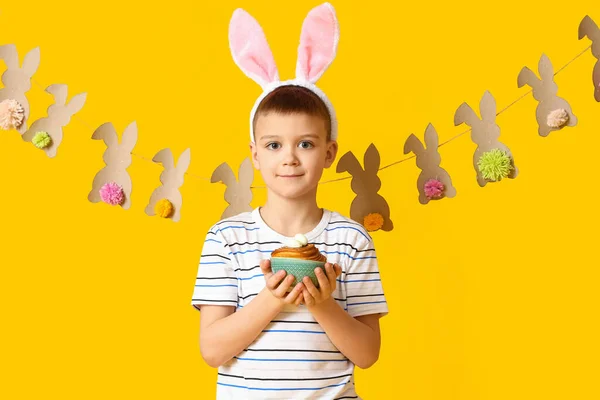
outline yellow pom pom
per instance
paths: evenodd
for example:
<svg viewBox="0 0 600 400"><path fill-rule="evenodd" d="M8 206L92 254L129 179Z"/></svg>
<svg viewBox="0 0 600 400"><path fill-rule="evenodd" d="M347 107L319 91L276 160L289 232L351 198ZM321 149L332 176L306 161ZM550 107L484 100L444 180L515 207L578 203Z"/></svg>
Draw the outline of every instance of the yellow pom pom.
<svg viewBox="0 0 600 400"><path fill-rule="evenodd" d="M378 213L372 213L365 216L364 221L364 226L367 230L368 231L375 231L381 229L384 223L384 219L382 215Z"/></svg>
<svg viewBox="0 0 600 400"><path fill-rule="evenodd" d="M160 199L155 205L154 210L156 214L157 215L163 218L167 218L170 217L173 211L173 206L171 202L169 200L165 199Z"/></svg>

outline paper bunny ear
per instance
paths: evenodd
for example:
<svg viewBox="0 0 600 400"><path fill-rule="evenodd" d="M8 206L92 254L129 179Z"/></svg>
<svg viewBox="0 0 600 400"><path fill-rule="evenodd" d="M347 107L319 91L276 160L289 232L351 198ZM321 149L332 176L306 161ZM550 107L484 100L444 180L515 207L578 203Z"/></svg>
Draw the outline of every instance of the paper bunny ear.
<svg viewBox="0 0 600 400"><path fill-rule="evenodd" d="M329 3L325 3L312 9L308 14L303 23L298 51L298 56L296 70L296 78L305 80L314 84L323 74L333 61L336 55L339 38L339 27L334 8Z"/></svg>
<svg viewBox="0 0 600 400"><path fill-rule="evenodd" d="M68 93L68 89L67 85L63 84L51 84L46 88L46 92L52 94L55 100L54 104L61 105L65 105L67 101Z"/></svg>
<svg viewBox="0 0 600 400"><path fill-rule="evenodd" d="M377 175L380 165L380 157L379 153L377 149L373 143L371 143L365 152L364 157L364 171L373 174Z"/></svg>
<svg viewBox="0 0 600 400"><path fill-rule="evenodd" d="M554 69L551 61L546 54L542 54L538 62L538 70L540 77L542 81L548 84L554 80Z"/></svg>
<svg viewBox="0 0 600 400"><path fill-rule="evenodd" d="M235 63L247 76L259 84L263 88L272 82L279 80L278 70L272 53L262 29L256 20L248 13L244 10L240 8L235 10L232 16L229 27L229 39L230 49Z"/></svg>
<svg viewBox="0 0 600 400"><path fill-rule="evenodd" d="M437 152L437 150L439 142L439 138L437 133L435 129L431 123L429 123L426 129L424 137L426 146L427 146L427 150L430 152Z"/></svg>
<svg viewBox="0 0 600 400"><path fill-rule="evenodd" d="M485 91L485 92L480 101L480 112L482 121L490 122L494 122L496 119L496 102L493 96L489 91Z"/></svg>
<svg viewBox="0 0 600 400"><path fill-rule="evenodd" d="M250 158L246 157L240 165L238 172L238 181L241 186L250 188L254 179L254 170Z"/></svg>

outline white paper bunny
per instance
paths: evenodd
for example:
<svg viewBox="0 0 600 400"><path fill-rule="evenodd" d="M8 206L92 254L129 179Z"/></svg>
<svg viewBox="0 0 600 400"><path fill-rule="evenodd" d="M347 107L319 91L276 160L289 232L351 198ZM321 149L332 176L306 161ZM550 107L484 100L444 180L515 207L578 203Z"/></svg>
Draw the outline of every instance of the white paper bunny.
<svg viewBox="0 0 600 400"><path fill-rule="evenodd" d="M219 165L213 172L210 183L223 182L226 186L224 197L226 201L229 205L222 214L220 218L227 218L234 216L243 212L247 212L252 210L251 202L253 194L251 188L254 177L254 172L250 158L245 158L239 168L239 180L237 180L233 171L229 165L225 162Z"/></svg>
<svg viewBox="0 0 600 400"><path fill-rule="evenodd" d="M452 183L451 177L447 171L440 166L441 162L441 157L438 150L439 140L437 132L431 123L426 128L424 136L425 144L418 139L414 134L410 135L405 142L404 149L404 154L414 153L416 157L416 164L422 170L417 179L417 186L419 193L419 202L426 205L430 200L425 192L425 183L431 179L435 179L441 182L445 188L443 197L451 198L456 196L456 190Z"/></svg>
<svg viewBox="0 0 600 400"><path fill-rule="evenodd" d="M0 91L0 102L5 100L12 99L17 101L23 107L23 120L19 127L16 128L21 135L27 131L27 121L30 111L29 103L26 94L31 88L31 79L39 67L40 61L40 51L39 47L33 49L25 55L23 65L20 66L18 53L15 44L0 45L0 58L3 59L7 67L6 71L2 74L2 82L4 86Z"/></svg>
<svg viewBox="0 0 600 400"><path fill-rule="evenodd" d="M119 143L119 139L116 131L112 123L106 123L97 128L93 134L92 139L99 140L103 140L107 147L103 155L103 159L106 165L94 177L92 188L88 195L88 200L93 203L101 202L101 196L99 192L102 186L113 181L122 187L124 194L124 200L121 206L124 209L129 209L131 202L132 181L127 169L130 165L132 160L131 153L136 143L138 134L135 120L127 126L123 133L121 143Z"/></svg>
<svg viewBox="0 0 600 400"><path fill-rule="evenodd" d="M538 63L539 79L531 69L527 67L523 67L518 76L517 80L518 88L527 85L532 88L533 96L539 103L536 109L536 117L538 124L538 132L540 136L546 137L553 131L559 130L564 126L573 127L577 125L578 121L577 116L573 113L570 104L563 98L558 96L558 86L554 80L554 70L551 62L547 55L542 54ZM564 125L558 126L553 126L548 123L549 115L558 111L563 111L565 120Z"/></svg>
<svg viewBox="0 0 600 400"><path fill-rule="evenodd" d="M63 127L69 124L71 117L76 113L82 109L86 99L86 93L82 93L75 95L67 104L67 96L68 90L67 85L61 84L55 84L47 87L46 91L54 96L55 102L47 108L47 116L36 120L27 131L22 135L22 139L28 142L32 141L36 133L42 131L48 133L51 139L50 144L43 149L49 158L55 157L63 138Z"/></svg>
<svg viewBox="0 0 600 400"><path fill-rule="evenodd" d="M480 187L486 186L488 182L478 167L478 162L481 156L486 152L496 149L503 151L507 154L510 159L511 169L508 175L508 179L514 179L518 176L519 170L515 164L513 155L509 148L499 140L500 134L500 128L496 121L496 110L497 108L495 99L489 91L485 91L480 101L479 106L481 117L480 119L470 105L464 102L457 109L454 116L454 124L457 126L463 123L471 127L471 135L472 141L478 145L473 155L473 165L477 173L477 181Z"/></svg>
<svg viewBox="0 0 600 400"><path fill-rule="evenodd" d="M153 158L153 161L162 164L164 169L160 176L161 185L153 191L145 211L147 215L152 216L156 215L154 208L157 202L163 199L170 201L173 206L173 212L170 220L175 222L179 221L181 216L182 197L180 189L184 182L184 176L190 164L191 150L188 148L182 152L176 165L171 148L161 149Z"/></svg>
<svg viewBox="0 0 600 400"><path fill-rule="evenodd" d="M600 30L595 22L587 15L586 15L580 23L578 31L578 36L580 40L587 36L592 42L591 51L596 60L592 73L592 81L594 92L594 97L597 102L600 102Z"/></svg>

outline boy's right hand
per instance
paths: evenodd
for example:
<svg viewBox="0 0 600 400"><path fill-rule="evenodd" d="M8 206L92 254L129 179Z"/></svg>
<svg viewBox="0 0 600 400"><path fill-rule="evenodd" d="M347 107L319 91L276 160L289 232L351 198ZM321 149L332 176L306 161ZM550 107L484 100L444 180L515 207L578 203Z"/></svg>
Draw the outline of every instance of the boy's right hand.
<svg viewBox="0 0 600 400"><path fill-rule="evenodd" d="M286 275L285 271L281 270L274 274L271 268L270 260L262 260L260 263L260 268L264 275L266 284L266 289L270 291L273 296L279 300L281 305L294 304L297 306L302 302L304 285L300 281L289 293L288 290L294 280L294 275Z"/></svg>

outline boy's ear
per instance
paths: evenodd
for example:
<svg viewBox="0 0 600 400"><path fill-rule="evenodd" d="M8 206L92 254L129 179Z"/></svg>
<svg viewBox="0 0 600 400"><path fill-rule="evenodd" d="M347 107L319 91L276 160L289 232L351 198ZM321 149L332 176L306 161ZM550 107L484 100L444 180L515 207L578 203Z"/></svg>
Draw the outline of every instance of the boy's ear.
<svg viewBox="0 0 600 400"><path fill-rule="evenodd" d="M251 158L253 165L256 170L260 170L260 165L258 159L257 151L257 147L256 143L251 142L249 147L250 147L251 154Z"/></svg>
<svg viewBox="0 0 600 400"><path fill-rule="evenodd" d="M337 141L333 140L330 140L327 144L327 150L326 155L325 168L329 168L332 165L336 158L338 150L338 145Z"/></svg>

